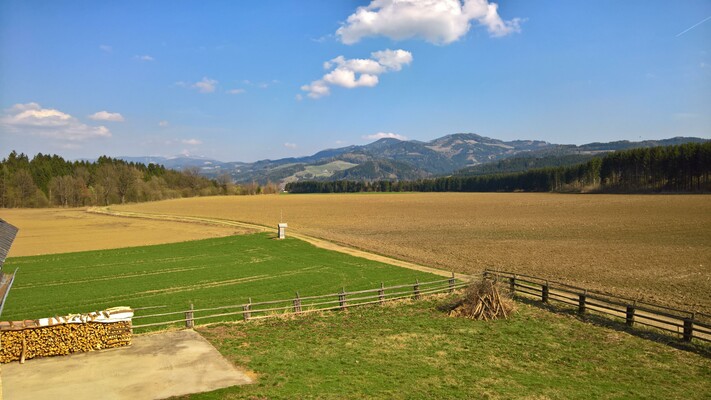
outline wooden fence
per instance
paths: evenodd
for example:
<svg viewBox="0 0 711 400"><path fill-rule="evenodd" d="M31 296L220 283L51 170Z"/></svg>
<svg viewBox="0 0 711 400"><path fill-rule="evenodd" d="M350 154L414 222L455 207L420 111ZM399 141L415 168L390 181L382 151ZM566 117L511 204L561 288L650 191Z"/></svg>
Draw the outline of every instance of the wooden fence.
<svg viewBox="0 0 711 400"><path fill-rule="evenodd" d="M377 288L348 292L344 289L337 293L302 297L297 291L294 298L256 302L251 299L246 303L203 308L195 308L192 304L185 310L146 314L142 314L138 311L153 310L167 306L155 306L135 309L133 330L139 330L156 327L181 326L192 328L197 324L232 321L247 321L281 316L333 310L339 310L407 298L418 299L425 295L441 293L451 293L468 285L468 282L457 281L453 274L451 278L425 282L418 282L386 287L382 284ZM627 299L527 275L499 271L485 270L482 275L471 276L496 280L507 286L513 296L521 295L538 299L544 303L557 302L576 307L580 314L597 313L622 319L630 327L639 324L677 335L684 341L699 340L711 343L711 315L683 310Z"/></svg>
<svg viewBox="0 0 711 400"><path fill-rule="evenodd" d="M508 272L485 270L483 278L496 280L507 286L513 295L523 295L540 299L544 304L553 301L576 307L580 314L594 312L623 319L627 325L631 327L638 324L655 328L678 335L686 342L696 339L707 342L711 342L711 314L698 313L618 297L536 277Z"/></svg>
<svg viewBox="0 0 711 400"><path fill-rule="evenodd" d="M293 298L278 300L254 302L250 298L248 303L204 308L195 308L192 303L186 310L148 314L143 315L136 313L133 318L134 323L133 330L164 326L183 326L187 328L192 328L198 323L208 323L241 320L246 321L293 314L301 314L331 310L340 310L348 308L373 304L380 304L390 301L410 298L419 300L422 296L439 293L451 293L457 289L465 287L468 283L456 280L453 273L451 278L425 282L417 281L413 283L386 287L381 283L380 288L346 292L345 289L337 293L313 296L300 296L298 291ZM147 307L142 310L154 309L158 307Z"/></svg>

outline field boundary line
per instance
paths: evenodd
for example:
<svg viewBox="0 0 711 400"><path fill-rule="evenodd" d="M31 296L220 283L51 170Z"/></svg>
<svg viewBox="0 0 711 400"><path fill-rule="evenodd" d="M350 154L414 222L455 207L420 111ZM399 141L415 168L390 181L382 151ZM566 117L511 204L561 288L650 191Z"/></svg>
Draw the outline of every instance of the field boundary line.
<svg viewBox="0 0 711 400"><path fill-rule="evenodd" d="M291 228L289 236L304 241L317 247L395 266L445 277L451 277L453 272L440 269L421 265L366 251L330 241L296 232ZM259 232L272 232L272 228L262 225L239 221L217 218L213 218L167 214L149 213L130 211L121 211L113 210L108 207L89 207L86 212L97 214L120 217L148 219L155 220L227 226L232 226L255 230ZM473 279L473 275L455 273L455 278L461 280Z"/></svg>

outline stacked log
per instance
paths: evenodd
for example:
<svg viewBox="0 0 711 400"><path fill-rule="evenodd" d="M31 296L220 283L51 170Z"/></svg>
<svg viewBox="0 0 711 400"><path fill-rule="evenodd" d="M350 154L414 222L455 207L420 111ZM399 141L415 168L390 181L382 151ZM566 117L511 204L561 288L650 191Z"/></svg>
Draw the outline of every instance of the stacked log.
<svg viewBox="0 0 711 400"><path fill-rule="evenodd" d="M40 326L39 321L23 321L19 323L0 323L0 364L18 360L22 362L26 359L59 355L125 346L130 345L132 336L131 323L130 319L114 322L109 321L101 322L92 321L82 322L66 322L45 326Z"/></svg>

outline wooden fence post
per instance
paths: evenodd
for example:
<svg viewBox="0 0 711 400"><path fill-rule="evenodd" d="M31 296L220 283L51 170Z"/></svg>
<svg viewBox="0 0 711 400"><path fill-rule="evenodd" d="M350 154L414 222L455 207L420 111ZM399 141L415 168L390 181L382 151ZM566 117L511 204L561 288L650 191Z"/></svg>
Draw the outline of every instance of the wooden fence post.
<svg viewBox="0 0 711 400"><path fill-rule="evenodd" d="M383 282L381 282L381 286L378 292L378 297L381 304L383 304L385 300L384 293L384 286Z"/></svg>
<svg viewBox="0 0 711 400"><path fill-rule="evenodd" d="M587 290L583 293L579 294L578 311L579 314L584 314L586 311L586 304Z"/></svg>
<svg viewBox="0 0 711 400"><path fill-rule="evenodd" d="M249 301L249 303L243 306L243 312L244 310L243 316L245 321L248 321L251 317L251 307L252 301L250 296Z"/></svg>
<svg viewBox="0 0 711 400"><path fill-rule="evenodd" d="M345 309L346 303L346 297L345 288L343 288L341 293L338 295L339 299L339 305L340 309Z"/></svg>
<svg viewBox="0 0 711 400"><path fill-rule="evenodd" d="M194 307L192 303L190 305L190 310L185 312L185 318L186 328L191 329L194 327L193 313Z"/></svg>
<svg viewBox="0 0 711 400"><path fill-rule="evenodd" d="M548 303L549 291L549 285L547 280L544 285L542 287L542 292L541 294L543 303Z"/></svg>
<svg viewBox="0 0 711 400"><path fill-rule="evenodd" d="M296 293L296 297L293 301L293 309L294 313L301 313L302 310L301 305L301 300L298 291Z"/></svg>
<svg viewBox="0 0 711 400"><path fill-rule="evenodd" d="M692 313L690 318L684 318L683 323L683 341L688 342L692 341L693 335L693 324L694 320L696 314Z"/></svg>
<svg viewBox="0 0 711 400"><path fill-rule="evenodd" d="M510 279L510 289L512 296L515 295L516 289L516 275L514 275L508 279Z"/></svg>
<svg viewBox="0 0 711 400"><path fill-rule="evenodd" d="M448 282L449 284L449 292L450 294L454 292L455 278L455 274L452 270L452 276L449 280Z"/></svg>
<svg viewBox="0 0 711 400"><path fill-rule="evenodd" d="M421 296L420 295L420 288L419 279L416 279L416 282L413 288L414 294L414 299L419 300Z"/></svg>
<svg viewBox="0 0 711 400"><path fill-rule="evenodd" d="M627 305L626 312L626 324L631 327L634 325L635 315L635 309L636 301L631 305Z"/></svg>

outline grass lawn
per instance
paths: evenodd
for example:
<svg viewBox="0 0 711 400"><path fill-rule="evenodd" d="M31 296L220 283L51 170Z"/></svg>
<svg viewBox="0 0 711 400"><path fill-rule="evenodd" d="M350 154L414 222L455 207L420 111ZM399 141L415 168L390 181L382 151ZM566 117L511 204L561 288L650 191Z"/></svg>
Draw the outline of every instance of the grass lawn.
<svg viewBox="0 0 711 400"><path fill-rule="evenodd" d="M373 306L287 319L273 319L240 324L220 324L198 328L227 358L257 374L258 383L184 397L188 399L288 399L295 398L352 399L367 398L408 399L520 398L539 399L573 399L652 398L708 399L711 395L711 361L704 356L633 336L626 333L585 323L569 316L556 314L519 302L517 314L508 321L483 322L449 317L437 307L450 300L440 298L382 306Z"/></svg>
<svg viewBox="0 0 711 400"><path fill-rule="evenodd" d="M2 316L4 320L30 319L99 310L109 307L125 305L136 307L167 305L165 309L151 310L157 312L186 309L191 301L197 308L244 303L250 297L255 301L292 298L297 290L304 296L338 292L344 285L348 291L378 287L382 281L386 285L441 279L433 275L392 266L318 248L296 239L274 240L272 234L253 234L171 244L40 256L9 258L4 266L8 271L19 270Z"/></svg>

